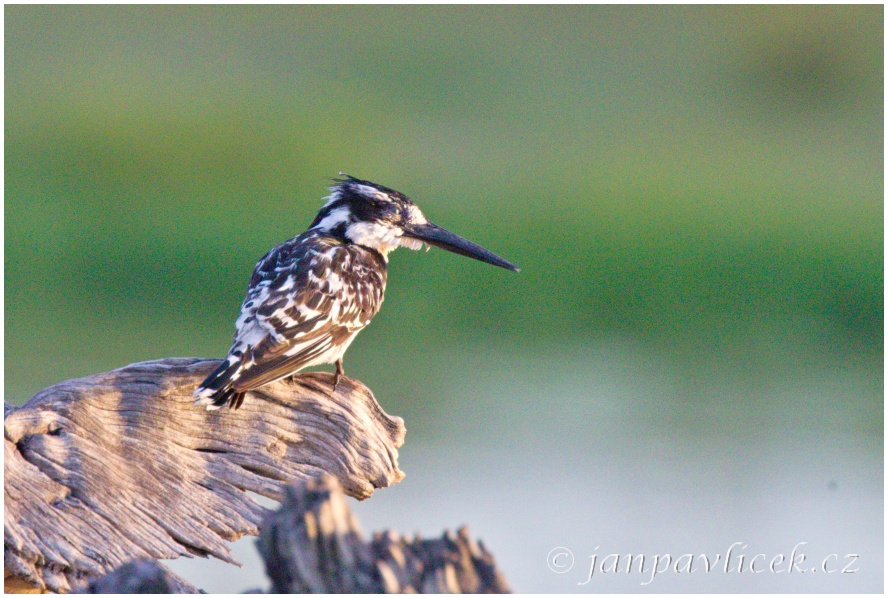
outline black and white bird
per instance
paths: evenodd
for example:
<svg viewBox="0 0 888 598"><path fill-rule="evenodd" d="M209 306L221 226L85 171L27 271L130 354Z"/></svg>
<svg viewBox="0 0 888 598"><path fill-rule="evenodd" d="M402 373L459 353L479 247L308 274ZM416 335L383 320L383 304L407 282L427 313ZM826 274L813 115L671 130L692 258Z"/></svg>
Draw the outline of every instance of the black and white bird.
<svg viewBox="0 0 888 598"><path fill-rule="evenodd" d="M335 363L334 389L344 375L342 358L349 345L380 309L386 284L388 253L400 246L416 250L431 245L517 272L514 265L489 251L428 221L416 205L405 195L381 185L344 175L330 188L332 192L307 231L277 246L260 259L254 270L237 320L234 340L226 358L195 391L196 403L212 411L226 405L237 410L246 392L294 374L309 366Z"/></svg>

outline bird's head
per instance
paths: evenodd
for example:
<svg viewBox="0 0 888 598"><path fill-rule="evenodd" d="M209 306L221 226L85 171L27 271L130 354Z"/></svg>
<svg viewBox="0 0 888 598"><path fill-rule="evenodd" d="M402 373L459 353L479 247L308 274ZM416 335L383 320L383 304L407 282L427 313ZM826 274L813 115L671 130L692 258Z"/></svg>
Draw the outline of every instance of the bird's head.
<svg viewBox="0 0 888 598"><path fill-rule="evenodd" d="M518 271L516 266L481 247L428 221L417 206L405 195L387 187L345 175L331 187L331 194L313 222L310 229L340 237L352 243L373 249L385 256L392 250L400 246L416 250L427 244L511 270Z"/></svg>

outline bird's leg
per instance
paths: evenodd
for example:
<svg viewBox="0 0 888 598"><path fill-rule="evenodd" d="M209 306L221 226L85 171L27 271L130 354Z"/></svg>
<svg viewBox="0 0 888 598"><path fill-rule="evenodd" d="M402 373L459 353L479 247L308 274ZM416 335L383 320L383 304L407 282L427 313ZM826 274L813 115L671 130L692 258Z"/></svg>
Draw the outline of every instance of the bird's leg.
<svg viewBox="0 0 888 598"><path fill-rule="evenodd" d="M334 376L334 380L333 389L335 393L337 386L341 379L345 377L343 366L343 361L340 357L335 363L336 369Z"/></svg>

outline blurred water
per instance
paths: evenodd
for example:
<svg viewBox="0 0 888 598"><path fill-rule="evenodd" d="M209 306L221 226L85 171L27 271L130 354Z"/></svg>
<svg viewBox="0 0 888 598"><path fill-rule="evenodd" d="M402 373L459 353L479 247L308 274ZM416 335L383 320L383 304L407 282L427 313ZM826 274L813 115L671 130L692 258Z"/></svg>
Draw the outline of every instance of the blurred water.
<svg viewBox="0 0 888 598"><path fill-rule="evenodd" d="M881 592L883 580L883 486L881 420L881 375L870 369L850 367L835 355L762 355L753 359L763 373L742 383L725 373L738 363L728 353L703 355L692 378L683 363L629 341L614 338L541 355L488 353L482 370L471 368L479 356L464 348L439 361L453 367L452 399L436 409L436 433L416 440L409 432L400 463L408 475L403 482L353 506L367 532L388 528L432 536L464 524L492 550L515 590L527 592ZM268 586L251 538L235 543L235 555L246 564L243 570L198 559L173 563L173 568L210 592ZM728 574L722 560L707 574L699 558L693 572L651 574L599 573L587 582L593 553L601 560L611 553L655 555L724 555L736 541ZM837 554L827 565L843 569L858 554L853 573L786 572L787 564L777 565L778 572L736 572L741 553L748 560L761 552L758 569L782 553L789 563L794 548L807 557L799 567L820 569L825 556ZM547 565L547 554L558 546L571 550L575 564L568 572L554 573ZM747 338L747 347L763 345Z"/></svg>

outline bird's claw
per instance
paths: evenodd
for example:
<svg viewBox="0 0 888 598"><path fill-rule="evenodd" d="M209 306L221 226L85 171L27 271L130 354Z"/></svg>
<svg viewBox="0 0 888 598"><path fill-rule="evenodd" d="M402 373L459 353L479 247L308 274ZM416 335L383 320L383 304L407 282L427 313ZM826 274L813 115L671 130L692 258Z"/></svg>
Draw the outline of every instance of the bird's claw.
<svg viewBox="0 0 888 598"><path fill-rule="evenodd" d="M335 392L339 383L342 379L347 379L344 373L343 364L341 359L336 362L336 370L334 374L333 391Z"/></svg>

